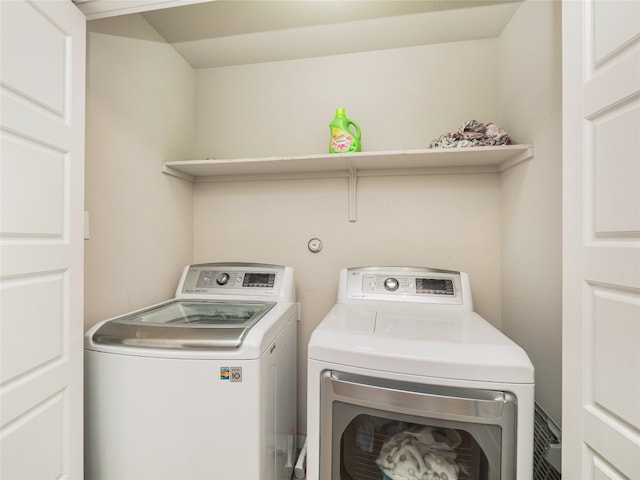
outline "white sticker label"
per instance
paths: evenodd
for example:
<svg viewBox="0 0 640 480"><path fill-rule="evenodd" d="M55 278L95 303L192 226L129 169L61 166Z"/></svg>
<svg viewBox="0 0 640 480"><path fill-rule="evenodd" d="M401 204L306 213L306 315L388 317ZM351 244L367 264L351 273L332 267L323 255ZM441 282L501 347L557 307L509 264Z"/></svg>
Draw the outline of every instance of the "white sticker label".
<svg viewBox="0 0 640 480"><path fill-rule="evenodd" d="M242 367L230 367L230 382L242 382Z"/></svg>

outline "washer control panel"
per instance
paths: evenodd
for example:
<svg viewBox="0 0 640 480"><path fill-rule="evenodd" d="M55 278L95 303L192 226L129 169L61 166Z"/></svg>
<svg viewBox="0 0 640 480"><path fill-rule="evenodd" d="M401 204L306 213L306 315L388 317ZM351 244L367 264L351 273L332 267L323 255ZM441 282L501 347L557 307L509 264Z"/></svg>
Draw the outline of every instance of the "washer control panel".
<svg viewBox="0 0 640 480"><path fill-rule="evenodd" d="M239 272L230 272L214 270L203 270L198 273L195 286L197 290L215 288L235 288L239 287L262 288L273 288L275 284L276 273Z"/></svg>
<svg viewBox="0 0 640 480"><path fill-rule="evenodd" d="M468 277L464 272L459 272L416 267L364 267L345 269L342 274L344 285L340 286L344 298L351 300L369 300L396 301L450 305L462 305L466 300L470 301L470 290L468 282Z"/></svg>
<svg viewBox="0 0 640 480"><path fill-rule="evenodd" d="M259 264L201 264L189 266L183 274L179 288L179 293L187 295L214 295L219 294L262 295L269 296L278 294L285 271L285 267Z"/></svg>

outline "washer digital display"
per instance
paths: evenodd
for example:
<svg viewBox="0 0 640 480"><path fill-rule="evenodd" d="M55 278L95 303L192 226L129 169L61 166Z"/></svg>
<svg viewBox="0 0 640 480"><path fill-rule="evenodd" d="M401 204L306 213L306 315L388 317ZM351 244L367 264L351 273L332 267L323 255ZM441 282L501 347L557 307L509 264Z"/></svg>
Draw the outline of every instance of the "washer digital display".
<svg viewBox="0 0 640 480"><path fill-rule="evenodd" d="M243 287L258 287L273 288L275 279L275 274L271 273L245 273L243 281Z"/></svg>

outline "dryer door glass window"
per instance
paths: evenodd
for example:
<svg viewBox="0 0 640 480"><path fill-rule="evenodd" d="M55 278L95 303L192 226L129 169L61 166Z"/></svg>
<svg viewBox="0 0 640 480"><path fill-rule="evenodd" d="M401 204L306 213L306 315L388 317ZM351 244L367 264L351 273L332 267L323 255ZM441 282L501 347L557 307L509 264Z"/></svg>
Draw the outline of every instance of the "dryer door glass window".
<svg viewBox="0 0 640 480"><path fill-rule="evenodd" d="M500 480L515 476L515 454L517 402L514 396L506 392L412 383L325 370L321 378L320 447L320 477L344 480L386 480L397 479Z"/></svg>
<svg viewBox="0 0 640 480"><path fill-rule="evenodd" d="M487 456L473 434L458 425L441 426L443 422L423 420L419 423L415 423L366 414L358 414L344 429L339 436L340 454L339 471L341 480L381 480L385 476L390 479L395 478L436 478L454 480L489 480L489 462ZM495 448L493 452L487 452L492 458L492 462L499 467L499 452ZM499 445L500 429L494 426L490 428ZM354 410L343 404L338 409ZM344 415L346 411L338 413Z"/></svg>

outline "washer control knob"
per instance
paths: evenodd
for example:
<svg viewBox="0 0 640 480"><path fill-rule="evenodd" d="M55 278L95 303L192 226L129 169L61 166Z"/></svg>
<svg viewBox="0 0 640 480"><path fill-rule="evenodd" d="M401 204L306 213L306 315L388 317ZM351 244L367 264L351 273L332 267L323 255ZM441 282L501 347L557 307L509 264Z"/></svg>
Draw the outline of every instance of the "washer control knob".
<svg viewBox="0 0 640 480"><path fill-rule="evenodd" d="M389 291L396 291L399 287L399 281L392 277L390 277L385 279L384 284L384 288Z"/></svg>
<svg viewBox="0 0 640 480"><path fill-rule="evenodd" d="M223 273L218 274L218 275L216 278L216 282L217 284L222 286L227 284L229 280L229 274L223 272Z"/></svg>

